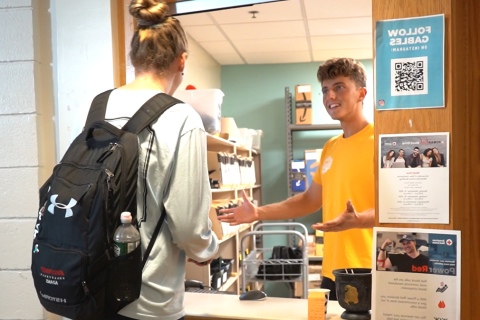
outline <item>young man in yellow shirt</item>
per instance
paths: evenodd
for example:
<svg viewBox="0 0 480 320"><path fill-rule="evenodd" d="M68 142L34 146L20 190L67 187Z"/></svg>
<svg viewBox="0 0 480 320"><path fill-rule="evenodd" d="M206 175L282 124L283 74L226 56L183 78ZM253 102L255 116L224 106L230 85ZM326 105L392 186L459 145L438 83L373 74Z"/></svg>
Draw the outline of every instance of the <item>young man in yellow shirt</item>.
<svg viewBox="0 0 480 320"><path fill-rule="evenodd" d="M343 134L329 140L323 148L320 164L311 186L303 193L281 202L256 208L243 193L244 204L236 208L221 210L225 215L218 216L220 220L234 225L261 220L283 220L301 217L316 211L323 206L323 223L313 224L312 229L324 231L324 252L321 287L331 290L330 299L336 300L336 294L333 270L347 268L371 268L372 229L375 220L374 159L374 135L373 124L368 123L363 113L363 101L367 93L366 86L366 73L361 63L349 58L335 58L327 61L319 67L317 76L322 86L323 103L330 116L341 123Z"/></svg>

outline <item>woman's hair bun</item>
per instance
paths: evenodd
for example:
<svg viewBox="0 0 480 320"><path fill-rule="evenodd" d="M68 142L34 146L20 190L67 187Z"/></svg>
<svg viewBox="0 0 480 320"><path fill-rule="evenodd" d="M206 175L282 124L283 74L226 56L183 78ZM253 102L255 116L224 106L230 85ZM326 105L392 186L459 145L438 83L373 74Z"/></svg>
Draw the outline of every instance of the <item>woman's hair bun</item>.
<svg viewBox="0 0 480 320"><path fill-rule="evenodd" d="M161 0L132 0L129 6L129 11L131 15L137 19L138 26L148 27L156 24L163 23L169 16L169 8L165 1Z"/></svg>

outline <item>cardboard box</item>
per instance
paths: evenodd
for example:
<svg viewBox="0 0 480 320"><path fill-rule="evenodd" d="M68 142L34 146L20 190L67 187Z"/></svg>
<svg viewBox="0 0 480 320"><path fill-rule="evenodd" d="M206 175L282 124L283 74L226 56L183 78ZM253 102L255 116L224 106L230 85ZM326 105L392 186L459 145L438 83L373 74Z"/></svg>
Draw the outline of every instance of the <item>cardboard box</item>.
<svg viewBox="0 0 480 320"><path fill-rule="evenodd" d="M324 240L323 233L324 232L316 230L316 238L315 243L316 241L315 248L315 254L316 256L323 257Z"/></svg>
<svg viewBox="0 0 480 320"><path fill-rule="evenodd" d="M311 104L312 98L312 86L310 85L296 85L295 88L295 102L310 102Z"/></svg>
<svg viewBox="0 0 480 320"><path fill-rule="evenodd" d="M303 293L303 283L301 282L295 282L294 289L294 297L302 297ZM319 289L321 284L321 280L316 280L314 281L309 281L308 284L308 289Z"/></svg>
<svg viewBox="0 0 480 320"><path fill-rule="evenodd" d="M312 89L311 85L295 85L295 124L313 124L312 96Z"/></svg>
<svg viewBox="0 0 480 320"><path fill-rule="evenodd" d="M308 235L307 241L308 249L308 255L310 256L314 256L315 254L315 235Z"/></svg>
<svg viewBox="0 0 480 320"><path fill-rule="evenodd" d="M295 282L294 289L294 297L302 297L303 293L303 283L301 282ZM317 281L309 281L309 285L308 289L319 289L321 284L321 280Z"/></svg>
<svg viewBox="0 0 480 320"><path fill-rule="evenodd" d="M316 237L315 234L309 234L306 239L307 241L307 246L313 246L315 245L315 241ZM299 239L298 242L298 246L303 247L303 244L301 239Z"/></svg>
<svg viewBox="0 0 480 320"><path fill-rule="evenodd" d="M295 124L300 125L306 125L313 124L313 114L311 106L310 108L296 108L295 113Z"/></svg>
<svg viewBox="0 0 480 320"><path fill-rule="evenodd" d="M309 274L308 279L308 289L316 289L320 288L321 282L321 277L322 265L320 264L309 264L308 269ZM294 289L294 296L297 297L301 297L302 295L303 287L303 283L301 282L295 282Z"/></svg>

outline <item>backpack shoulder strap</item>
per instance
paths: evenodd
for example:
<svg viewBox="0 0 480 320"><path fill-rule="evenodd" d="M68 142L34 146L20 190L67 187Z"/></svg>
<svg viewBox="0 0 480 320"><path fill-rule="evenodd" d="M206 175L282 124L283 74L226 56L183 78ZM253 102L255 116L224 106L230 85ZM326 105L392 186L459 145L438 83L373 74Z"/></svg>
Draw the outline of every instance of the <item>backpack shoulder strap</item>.
<svg viewBox="0 0 480 320"><path fill-rule="evenodd" d="M123 127L122 130L137 134L138 134L155 120L159 118L165 111L174 105L183 102L164 93L159 93L147 101L142 106ZM166 217L166 211L162 203L161 216L155 228L146 250L143 256L142 263L142 269L144 268L164 221Z"/></svg>
<svg viewBox="0 0 480 320"><path fill-rule="evenodd" d="M90 108L88 114L87 119L85 124L85 128L89 127L96 121L104 120L106 112L107 104L109 97L113 89L111 89L97 95L93 100Z"/></svg>
<svg viewBox="0 0 480 320"><path fill-rule="evenodd" d="M142 270L143 270L148 259L150 253L152 249L157 238L166 216L166 211L162 203L161 216L155 228L148 245L146 250L144 253L142 260Z"/></svg>
<svg viewBox="0 0 480 320"><path fill-rule="evenodd" d="M150 99L139 109L137 111L127 123L123 126L122 130L137 134L147 127L153 121L157 119L168 109L174 105L183 102L175 98L164 93L159 93Z"/></svg>

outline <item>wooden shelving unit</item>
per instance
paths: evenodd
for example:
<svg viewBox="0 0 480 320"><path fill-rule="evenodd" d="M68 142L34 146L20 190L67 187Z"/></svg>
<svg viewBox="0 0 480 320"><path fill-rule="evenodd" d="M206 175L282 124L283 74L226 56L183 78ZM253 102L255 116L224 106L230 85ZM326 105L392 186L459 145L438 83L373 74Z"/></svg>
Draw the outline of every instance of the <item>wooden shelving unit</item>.
<svg viewBox="0 0 480 320"><path fill-rule="evenodd" d="M212 189L212 203L236 201L242 198L241 192L244 191L249 198L255 201L258 205L262 205L261 170L261 164L260 153L256 150L244 148L224 139L211 135L207 135L207 151L232 153L244 157L252 157L255 168L255 184L246 186L240 186L228 187L217 189ZM219 251L218 255L225 259L234 259L231 276L225 281L218 290L233 292L239 295L241 286L240 283L241 279L240 256L245 255L240 250L240 241L243 235L248 232L253 230L254 223L240 226L235 232L224 235L219 235ZM186 270L186 278L200 281L206 286L211 286L211 279L210 268L207 266L200 267L192 263L187 263ZM210 212L210 218L217 231L220 223ZM250 243L247 247L251 249L254 245Z"/></svg>

